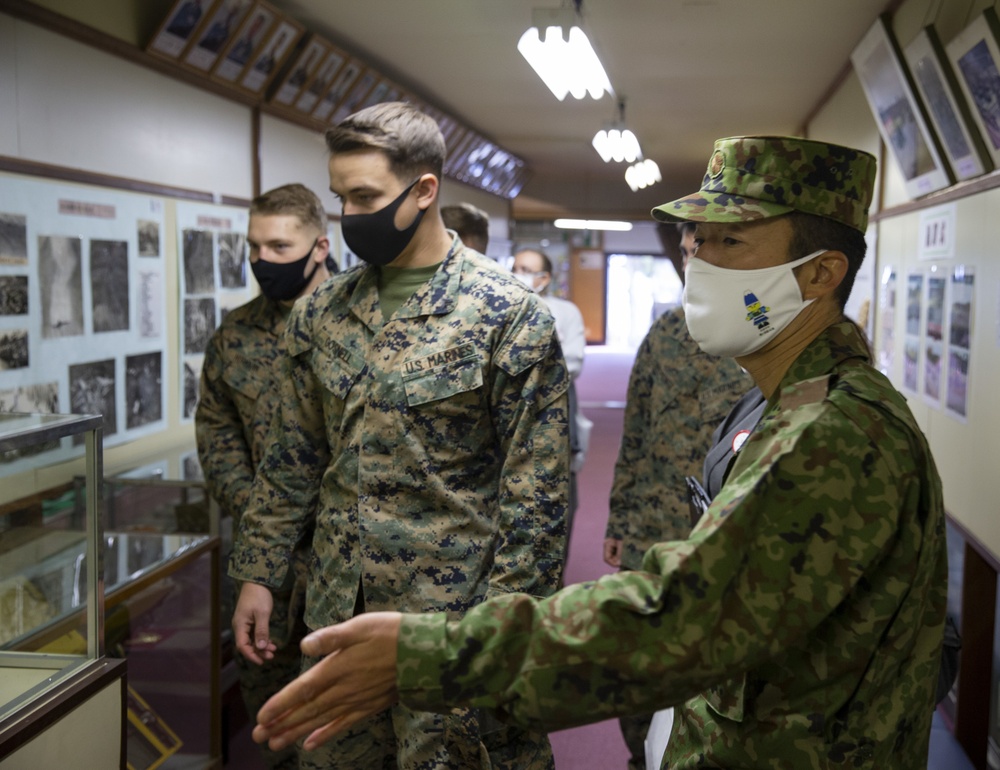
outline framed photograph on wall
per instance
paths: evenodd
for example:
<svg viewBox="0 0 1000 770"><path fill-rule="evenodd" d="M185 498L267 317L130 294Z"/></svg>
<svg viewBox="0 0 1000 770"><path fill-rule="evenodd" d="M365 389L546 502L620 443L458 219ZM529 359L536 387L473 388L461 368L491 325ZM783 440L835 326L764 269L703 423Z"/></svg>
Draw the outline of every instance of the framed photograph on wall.
<svg viewBox="0 0 1000 770"><path fill-rule="evenodd" d="M321 38L313 36L298 52L292 65L288 70L283 79L271 98L272 102L288 106L293 105L299 94L309 80L318 70L330 50L329 44Z"/></svg>
<svg viewBox="0 0 1000 770"><path fill-rule="evenodd" d="M243 21L252 4L252 0L222 0L193 37L190 45L183 55L183 63L204 72L210 71L217 61L222 52Z"/></svg>
<svg viewBox="0 0 1000 770"><path fill-rule="evenodd" d="M888 18L884 15L879 17L851 54L852 65L859 78L880 133L904 178L907 193L912 199L943 188L953 182L950 170L943 161L937 140L930 128L921 103L917 98L898 46L889 27Z"/></svg>
<svg viewBox="0 0 1000 770"><path fill-rule="evenodd" d="M283 18L275 25L259 53L254 57L239 81L241 87L255 93L261 93L281 69L287 58L291 55L304 32L304 27L296 21Z"/></svg>
<svg viewBox="0 0 1000 770"><path fill-rule="evenodd" d="M327 122L335 107L343 97L347 90L355 81L363 69L363 65L356 59L350 58L337 73L334 79L313 109L311 116L316 119Z"/></svg>
<svg viewBox="0 0 1000 770"><path fill-rule="evenodd" d="M1000 22L995 11L988 7L982 14L952 40L947 46L947 53L954 66L959 84L970 106L973 118L980 129L988 152L994 164L1000 167L1000 69Z"/></svg>
<svg viewBox="0 0 1000 770"><path fill-rule="evenodd" d="M342 52L331 48L314 74L309 78L293 103L294 109L309 116L317 104L329 88L333 79L340 70L348 56Z"/></svg>
<svg viewBox="0 0 1000 770"><path fill-rule="evenodd" d="M242 23L237 33L227 46L212 71L212 78L232 83L238 80L250 62L256 58L273 27L277 16L276 11L263 3L257 3Z"/></svg>
<svg viewBox="0 0 1000 770"><path fill-rule="evenodd" d="M986 148L980 136L947 58L945 50L932 25L923 29L905 49L905 55L918 90L928 110L928 115L941 140L942 148L958 181L978 176L992 169L992 163L986 153Z"/></svg>
<svg viewBox="0 0 1000 770"><path fill-rule="evenodd" d="M177 0L147 46L147 52L171 59L177 59L183 52L206 16L210 13L219 0Z"/></svg>

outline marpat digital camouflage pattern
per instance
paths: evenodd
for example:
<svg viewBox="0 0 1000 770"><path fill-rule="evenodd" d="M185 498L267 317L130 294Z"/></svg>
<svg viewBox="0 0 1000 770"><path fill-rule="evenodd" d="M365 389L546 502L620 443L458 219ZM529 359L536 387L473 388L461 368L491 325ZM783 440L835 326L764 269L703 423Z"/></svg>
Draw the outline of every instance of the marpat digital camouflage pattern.
<svg viewBox="0 0 1000 770"><path fill-rule="evenodd" d="M281 362L285 353L284 332L290 309L261 295L228 313L211 338L203 362L195 424L198 452L208 491L226 515L232 516L234 534L249 500L255 472L266 445L267 431L278 402ZM297 676L301 668L300 641L306 635L302 617L310 542L306 539L294 556L294 579L273 594L274 604L268 631L277 648L274 658L262 667L237 657L241 691L248 713L255 714L268 699ZM293 770L298 767L294 748L277 752L261 747L268 766L277 770ZM235 599L227 597L226 604L231 607Z"/></svg>
<svg viewBox="0 0 1000 770"><path fill-rule="evenodd" d="M398 649L398 682L402 702L413 708L442 709L460 703L490 707L516 724L553 729L676 705L675 724L662 766L676 770L705 767L906 770L925 767L946 606L947 572L941 485L928 446L900 394L868 362L867 345L851 322L829 326L791 365L754 432L737 457L731 475L688 540L657 544L647 553L643 572L626 571L567 588L546 601L523 596L504 597L473 608L460 622L441 615L405 615Z"/></svg>
<svg viewBox="0 0 1000 770"><path fill-rule="evenodd" d="M833 144L792 137L749 136L725 138L717 141L699 192L654 208L651 213L659 221L729 222L754 220L786 214L793 210L827 217L865 233L876 165L875 157L862 151Z"/></svg>
<svg viewBox="0 0 1000 770"><path fill-rule="evenodd" d="M655 543L688 537L691 527L685 475L700 476L705 455L711 444L712 432L743 393L754 384L734 360L703 353L687 331L682 307L666 311L655 321L637 351L629 381L621 444L614 472L606 537L622 540L622 567L639 570L646 550Z"/></svg>
<svg viewBox="0 0 1000 770"><path fill-rule="evenodd" d="M433 277L384 322L377 295L378 269L368 266L334 276L292 310L286 339L288 352L277 414L229 569L233 577L276 587L283 582L292 548L315 519L314 552L306 609L306 624L315 630L353 617L360 586L366 610L443 611L455 618L488 596L521 591L543 597L555 591L562 575L568 486L567 372L555 335L554 320L542 301L490 260L464 247L456 237L449 254ZM468 728L471 717L460 711L436 717L433 728L395 726L401 768L461 767L462 735L476 737L463 755L479 752L479 736ZM544 735L534 735L535 747L544 747L545 761L523 767L551 767L551 751ZM319 750L336 757L337 740Z"/></svg>

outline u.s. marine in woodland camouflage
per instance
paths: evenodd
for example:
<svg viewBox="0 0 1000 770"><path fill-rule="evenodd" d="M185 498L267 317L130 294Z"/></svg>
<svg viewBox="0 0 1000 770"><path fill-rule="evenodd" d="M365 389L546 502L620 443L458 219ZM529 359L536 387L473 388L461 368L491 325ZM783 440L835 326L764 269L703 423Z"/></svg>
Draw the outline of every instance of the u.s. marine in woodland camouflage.
<svg viewBox="0 0 1000 770"><path fill-rule="evenodd" d="M316 633L302 643L312 654L337 652L315 676L298 679L263 708L254 738L279 744L358 710L359 692L373 705L397 698L414 708L445 709L458 703L488 707L512 722L551 729L673 705L678 706L663 768L780 768L906 770L925 766L945 614L947 579L942 490L929 449L902 396L871 366L866 341L842 310L861 260L876 160L866 153L798 138L738 137L719 141L709 174L690 211L683 200L653 210L660 219L695 218L699 248L688 274L687 322L693 336L708 353L730 348L769 400L763 417L737 456L731 473L688 540L657 544L647 554L641 571L620 572L595 582L571 586L546 600L513 595L486 601L455 622L442 615L382 615ZM748 289L771 309L772 328L762 346L746 320L742 293ZM730 163L737 166L722 185L706 190ZM689 306L693 287L704 305ZM303 715L288 709L304 703Z"/></svg>
<svg viewBox="0 0 1000 770"><path fill-rule="evenodd" d="M306 599L306 624L316 629L376 610L442 611L455 618L487 597L521 591L543 597L556 590L562 575L568 483L567 369L555 337L554 319L541 301L510 275L445 231L435 201L444 145L434 121L407 105L385 104L358 113L329 133L331 188L344 199L343 234L350 249L372 263L337 275L293 309L286 336L288 354L275 417L230 569L235 578L270 587L282 585L294 545L314 523L313 559ZM325 751L300 753L300 767L501 768L551 769L553 756L546 736L505 726L478 710L456 710L444 716L397 707L373 718ZM436 167L423 156L414 168L394 169L390 153L365 147L343 149L341 135L358 130L400 141L410 130L439 154ZM379 235L394 231L394 206L413 221L411 239L393 245L351 229L354 222L370 229L387 210ZM400 265L415 254L427 256L425 264Z"/></svg>

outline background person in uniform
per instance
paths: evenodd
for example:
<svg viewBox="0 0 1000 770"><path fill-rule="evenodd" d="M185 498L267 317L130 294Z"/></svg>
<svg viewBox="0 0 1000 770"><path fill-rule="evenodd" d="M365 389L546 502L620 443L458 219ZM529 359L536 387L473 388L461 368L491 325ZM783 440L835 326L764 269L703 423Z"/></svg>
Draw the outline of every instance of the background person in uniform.
<svg viewBox="0 0 1000 770"><path fill-rule="evenodd" d="M313 559L306 603L306 624L314 630L372 610L441 611L454 618L486 598L518 592L546 596L561 580L568 478L567 375L550 314L543 303L490 260L469 249L445 229L437 206L445 145L435 121L407 104L385 103L359 111L328 132L330 188L343 201L342 232L347 247L367 264L339 274L294 308L286 335L288 351L277 412L230 567L232 576L244 582L234 620L237 646L246 656L263 660L269 656L268 619L272 592L285 582L290 554L314 524ZM545 734L502 725L482 710L454 710L443 716L396 706L377 713L318 752L299 752L300 768L552 768L551 748Z"/></svg>
<svg viewBox="0 0 1000 770"><path fill-rule="evenodd" d="M691 335L707 353L736 357L769 400L763 416L740 451L726 482L687 540L658 543L647 552L642 571L624 571L563 589L551 598L497 597L454 621L441 614L368 616L310 635L302 647L327 658L264 706L254 736L277 745L300 735L312 746L365 714L400 700L413 708L444 709L465 703L492 708L506 720L552 729L675 705L674 725L663 764L675 770L699 767L904 769L925 767L946 606L947 572L941 485L926 442L901 396L871 364L863 334L842 312L865 251L864 234L875 175L875 159L865 152L816 141L782 137L737 137L717 141L700 192L654 209L657 219L696 221L697 256L687 265L685 314ZM763 332L747 316L744 293L752 292L767 310L769 329Z"/></svg>
<svg viewBox="0 0 1000 770"><path fill-rule="evenodd" d="M456 232L465 246L485 255L488 246L489 236L489 218L486 212L466 202L441 207L441 215L445 227Z"/></svg>
<svg viewBox="0 0 1000 770"><path fill-rule="evenodd" d="M326 215L318 196L298 183L271 190L251 201L247 238L252 269L263 294L228 313L209 341L203 363L195 425L199 459L210 494L231 518L238 538L239 521L248 504L255 471L265 449L267 429L277 408L286 323L295 299L311 292L330 275L327 265L329 250ZM289 571L288 583L274 593L269 635L276 648L273 657L263 665L254 665L238 654L241 689L248 714L254 715L267 699L298 674L302 665L299 644L306 630L302 620L308 560L308 542L295 552L293 569ZM289 748L279 755L265 753L272 768L297 768L295 752Z"/></svg>
<svg viewBox="0 0 1000 770"><path fill-rule="evenodd" d="M603 552L604 561L611 566L639 571L646 550L658 542L685 539L694 525L690 515L686 477L699 474L715 428L725 417L731 407L753 383L734 360L704 353L688 332L682 305L659 315L640 345L630 375L619 454L615 466ZM652 714L621 718L620 723L625 742L631 754L629 768L636 770L645 767L645 740ZM686 222L679 225L682 271L695 251L694 223Z"/></svg>
<svg viewBox="0 0 1000 770"><path fill-rule="evenodd" d="M576 475L582 467L585 457L591 422L583 416L579 408L574 384L582 371L586 347L585 328L581 312L573 302L551 295L550 290L553 277L553 268L551 260L545 253L535 249L522 249L514 255L511 272L530 289L540 295L554 316L558 336L571 378L570 405L571 434L570 438L571 466L570 501L567 517L567 538L572 530L572 519L577 506L577 484Z"/></svg>

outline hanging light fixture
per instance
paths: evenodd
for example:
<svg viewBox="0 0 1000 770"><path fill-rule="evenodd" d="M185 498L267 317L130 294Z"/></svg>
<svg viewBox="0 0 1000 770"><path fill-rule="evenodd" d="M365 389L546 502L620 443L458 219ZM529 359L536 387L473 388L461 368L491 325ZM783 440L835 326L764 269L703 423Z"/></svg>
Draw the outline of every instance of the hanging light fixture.
<svg viewBox="0 0 1000 770"><path fill-rule="evenodd" d="M580 25L580 0L574 0L575 8L547 9L534 9L532 15L533 26L524 32L517 45L518 50L560 102L569 94L578 99L584 99L588 94L595 99L601 98L605 91L614 94L608 77L587 36Z"/></svg>
<svg viewBox="0 0 1000 770"><path fill-rule="evenodd" d="M633 132L625 128L624 117L624 96L618 99L618 117L616 121L596 133L592 141L594 147L605 162L626 162L633 163L642 156L638 141Z"/></svg>
<svg viewBox="0 0 1000 770"><path fill-rule="evenodd" d="M628 168L625 173L625 179L633 192L656 183L662 181L662 177L657 164L652 159L646 159L638 162Z"/></svg>

